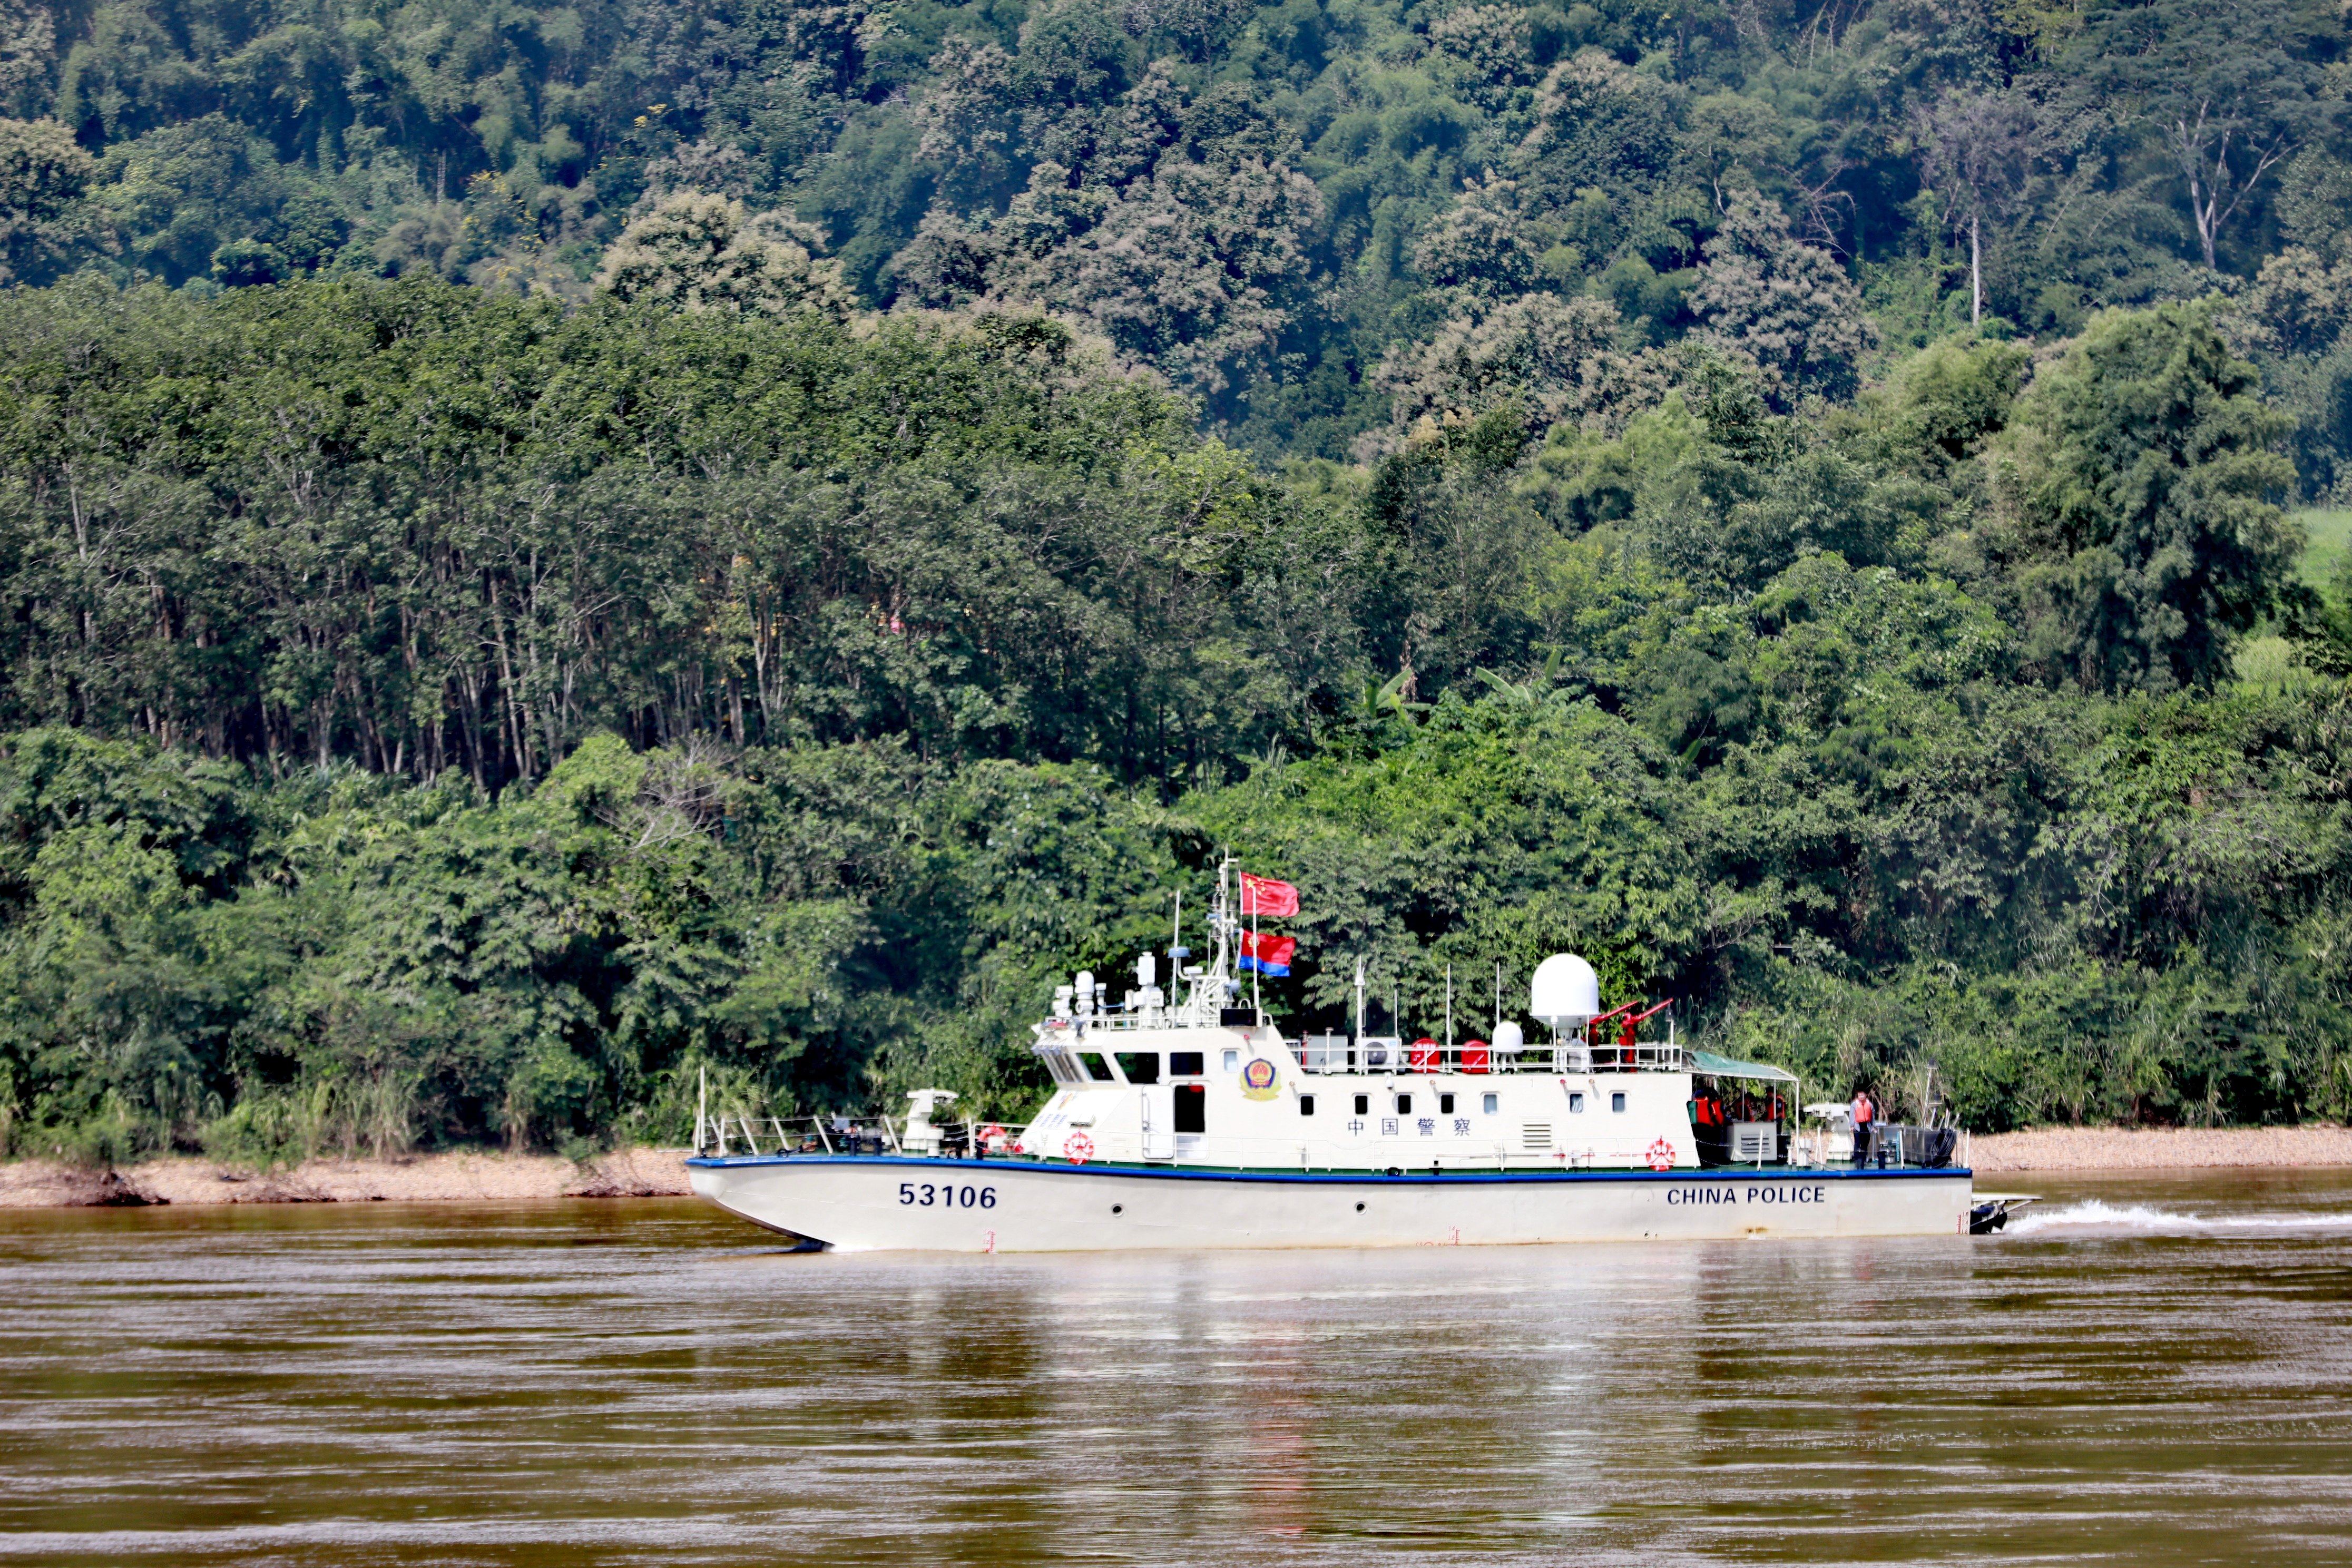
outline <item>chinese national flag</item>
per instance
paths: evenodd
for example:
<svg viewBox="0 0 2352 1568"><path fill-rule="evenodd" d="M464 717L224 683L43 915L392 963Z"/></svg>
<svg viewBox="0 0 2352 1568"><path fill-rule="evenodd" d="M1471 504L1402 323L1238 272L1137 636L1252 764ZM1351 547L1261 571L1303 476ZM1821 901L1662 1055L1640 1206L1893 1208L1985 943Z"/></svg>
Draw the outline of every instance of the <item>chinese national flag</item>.
<svg viewBox="0 0 2352 1568"><path fill-rule="evenodd" d="M1299 909L1298 891L1292 884L1244 873L1240 878L1244 919L1255 916L1276 917L1296 916Z"/></svg>
<svg viewBox="0 0 2352 1568"><path fill-rule="evenodd" d="M1241 968L1245 972L1253 971L1269 976L1286 976L1297 944L1293 938L1246 931L1242 934Z"/></svg>

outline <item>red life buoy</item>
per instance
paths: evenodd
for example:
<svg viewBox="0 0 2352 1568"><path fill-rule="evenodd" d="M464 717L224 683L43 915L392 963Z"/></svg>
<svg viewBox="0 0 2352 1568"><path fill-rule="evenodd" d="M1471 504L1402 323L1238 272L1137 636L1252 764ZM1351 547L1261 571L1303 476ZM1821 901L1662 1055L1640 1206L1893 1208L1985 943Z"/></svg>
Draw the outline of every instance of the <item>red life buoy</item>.
<svg viewBox="0 0 2352 1568"><path fill-rule="evenodd" d="M1006 1137L1005 1131L1000 1124L990 1123L982 1126L980 1131L980 1137L983 1147L994 1147L1002 1145Z"/></svg>
<svg viewBox="0 0 2352 1568"><path fill-rule="evenodd" d="M1082 1164L1092 1156L1095 1151L1090 1137L1082 1131L1071 1133L1065 1142L1064 1153L1072 1163Z"/></svg>

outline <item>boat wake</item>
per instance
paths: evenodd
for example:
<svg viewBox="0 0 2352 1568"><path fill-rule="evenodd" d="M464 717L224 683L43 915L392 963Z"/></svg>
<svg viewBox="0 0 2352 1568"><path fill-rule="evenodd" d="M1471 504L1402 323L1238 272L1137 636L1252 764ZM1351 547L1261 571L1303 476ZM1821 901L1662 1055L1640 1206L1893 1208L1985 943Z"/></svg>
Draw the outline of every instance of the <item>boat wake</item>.
<svg viewBox="0 0 2352 1568"><path fill-rule="evenodd" d="M2242 1229L2330 1229L2352 1227L2352 1212L2274 1213L2207 1216L2176 1212L2143 1204L2114 1205L2093 1199L2049 1209L2032 1211L2012 1219L2006 1228L2011 1235L2081 1230L2155 1234L2198 1233Z"/></svg>

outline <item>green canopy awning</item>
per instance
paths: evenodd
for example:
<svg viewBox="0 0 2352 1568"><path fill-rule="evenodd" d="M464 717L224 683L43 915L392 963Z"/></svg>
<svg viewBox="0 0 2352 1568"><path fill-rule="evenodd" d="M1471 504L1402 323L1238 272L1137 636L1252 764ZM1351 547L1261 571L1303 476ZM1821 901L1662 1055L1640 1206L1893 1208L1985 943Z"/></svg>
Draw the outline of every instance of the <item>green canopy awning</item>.
<svg viewBox="0 0 2352 1568"><path fill-rule="evenodd" d="M1690 1053L1694 1071L1711 1075L1780 1081L1794 1084L1799 1081L1793 1074L1778 1067L1736 1060L1704 1050L1694 1050Z"/></svg>

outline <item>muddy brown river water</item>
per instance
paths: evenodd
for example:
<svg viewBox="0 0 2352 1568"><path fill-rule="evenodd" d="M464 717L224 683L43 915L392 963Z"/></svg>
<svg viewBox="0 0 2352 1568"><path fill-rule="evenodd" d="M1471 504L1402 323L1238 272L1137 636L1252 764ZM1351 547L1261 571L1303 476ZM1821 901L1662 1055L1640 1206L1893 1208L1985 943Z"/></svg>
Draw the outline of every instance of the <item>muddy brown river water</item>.
<svg viewBox="0 0 2352 1568"><path fill-rule="evenodd" d="M1969 1240L1054 1258L795 1255L692 1200L551 1204L503 1209L383 1205L0 1213L0 1563L183 1564L1754 1563L2330 1563L2352 1562L2352 1172L2000 1180L2052 1200L2011 1235Z"/></svg>

